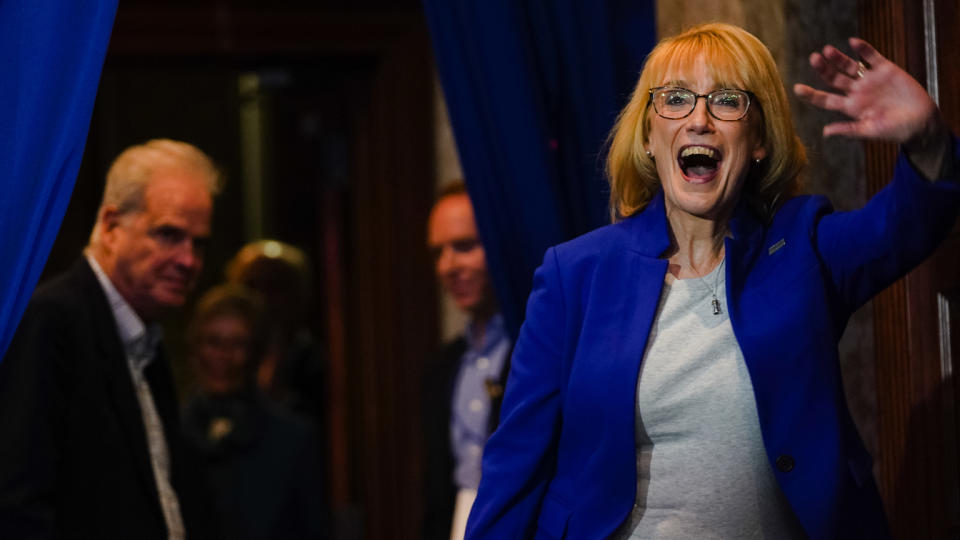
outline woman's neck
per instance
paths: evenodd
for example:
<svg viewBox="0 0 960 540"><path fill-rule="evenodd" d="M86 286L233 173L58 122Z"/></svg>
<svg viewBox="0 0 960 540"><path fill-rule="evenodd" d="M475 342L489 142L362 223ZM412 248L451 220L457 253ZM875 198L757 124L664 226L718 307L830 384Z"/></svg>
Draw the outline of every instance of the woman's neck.
<svg viewBox="0 0 960 540"><path fill-rule="evenodd" d="M669 264L668 271L672 276L678 279L698 278L708 274L721 262L724 256L724 239L727 235L726 220L715 220L699 218L680 211L667 213L671 245L664 255Z"/></svg>

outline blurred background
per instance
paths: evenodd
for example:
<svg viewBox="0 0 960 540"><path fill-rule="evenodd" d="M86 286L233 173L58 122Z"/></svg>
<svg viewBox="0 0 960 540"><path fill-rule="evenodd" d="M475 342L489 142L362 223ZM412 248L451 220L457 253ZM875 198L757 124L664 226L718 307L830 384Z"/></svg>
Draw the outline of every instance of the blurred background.
<svg viewBox="0 0 960 540"><path fill-rule="evenodd" d="M325 485L340 539L417 538L420 524L421 449L419 407L423 363L443 340L462 328L462 322L439 295L425 241L426 221L437 184L465 175L469 185L483 182L462 171L434 58L427 21L420 0L124 0L119 6L78 182L43 277L60 272L73 261L88 239L109 162L126 146L159 137L187 140L210 154L227 174L227 186L215 205L213 237L198 293L224 280L226 263L246 242L271 237L301 248L310 260L306 324L317 339L326 362ZM947 313L960 318L956 256L947 252L855 315L840 346L849 400L867 445L878 459L877 474L894 527L902 535L922 529L934 537L957 517L958 475L956 452L955 378L941 362L943 340L959 349L957 332L936 333ZM754 32L772 50L788 88L795 82L817 83L806 61L810 52L829 42L847 50L846 37L860 34L924 82L930 69L923 51L932 23L941 57L942 106L957 129L960 112L958 75L943 66L956 57L958 9L952 2L936 1L938 20L924 24L922 6L911 0L674 0L649 4L659 37L698 22L723 19ZM810 150L809 191L827 194L840 209L857 208L886 181L894 149L819 137L827 116L794 103L799 132ZM183 339L189 307L166 328L181 396L190 396L194 383L185 364ZM939 297L940 307L916 301Z"/></svg>

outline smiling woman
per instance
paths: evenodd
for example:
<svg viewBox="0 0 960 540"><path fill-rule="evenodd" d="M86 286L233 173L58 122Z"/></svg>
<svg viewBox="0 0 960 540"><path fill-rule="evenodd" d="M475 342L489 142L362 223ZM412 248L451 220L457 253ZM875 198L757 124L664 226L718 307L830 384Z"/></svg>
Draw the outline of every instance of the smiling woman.
<svg viewBox="0 0 960 540"><path fill-rule="evenodd" d="M726 89L746 93L748 99L740 102L736 116L712 116L715 120L751 124L769 154L750 171L757 179L748 185L744 195L761 215L769 215L779 200L799 193L802 184L800 172L806 163L806 151L795 130L786 93L778 76L775 63L764 45L745 30L742 35L724 36L713 32L689 33L666 40L651 52L631 100L624 109L613 132L606 170L611 182L611 209L614 219L629 217L640 212L659 189L659 172L652 155L638 151L648 138L652 120L649 109L654 107L655 117L681 119L696 113L699 96L687 89L691 84L682 80L687 77L702 84L712 81L717 87L705 90L713 95L715 90ZM683 115L661 110L656 106L671 94L663 92L667 86L689 91L689 96L678 96L685 102ZM705 100L707 108L714 109L713 102L726 95L719 93Z"/></svg>
<svg viewBox="0 0 960 540"><path fill-rule="evenodd" d="M898 142L904 151L890 184L859 211L839 213L821 196L798 196L806 153L794 130L786 93L769 52L758 39L736 26L708 23L661 42L650 55L634 92L612 132L607 164L614 224L548 250L536 275L525 322L515 347L499 427L485 447L482 481L467 529L467 538L884 538L889 536L867 453L849 416L839 374L837 343L852 312L928 256L949 231L960 207L960 185L955 164L960 151L930 97L915 80L860 39L850 41L862 64L828 46L811 56L811 65L835 93L798 86L794 91L811 104L846 114L851 120L825 126L824 133Z"/></svg>
<svg viewBox="0 0 960 540"><path fill-rule="evenodd" d="M655 161L657 176L664 191L668 214L675 226L689 233L707 223L721 224L729 218L753 164L759 165L767 153L761 135L759 115L744 105L743 111L734 110L735 115L721 119L712 113L711 99L706 99L700 107L698 95L682 89L692 95L692 108L687 105L687 114L679 117L663 115L653 99L657 114L648 116L651 127L645 146L645 155ZM686 70L671 68L664 75L664 79L705 92L704 97L723 94L723 85L710 73L701 54L700 59ZM720 261L679 261L673 261L682 269L706 264L712 266ZM710 232L715 238L721 232L719 227Z"/></svg>

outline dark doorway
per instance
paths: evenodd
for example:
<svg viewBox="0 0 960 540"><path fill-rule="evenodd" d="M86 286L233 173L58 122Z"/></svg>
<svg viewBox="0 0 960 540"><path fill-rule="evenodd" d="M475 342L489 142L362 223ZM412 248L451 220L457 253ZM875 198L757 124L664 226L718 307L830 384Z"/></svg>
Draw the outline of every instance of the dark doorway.
<svg viewBox="0 0 960 540"><path fill-rule="evenodd" d="M45 272L45 278L71 264L87 241L109 162L124 147L160 136L188 141L208 152L226 172L228 185L217 201L211 245L199 292L223 280L223 265L244 242L263 237L276 238L303 248L313 263L311 327L323 342L328 362L327 468L329 494L339 522L339 538L414 538L418 536L420 467L419 416L421 366L437 345L436 292L423 236L433 193L433 92L429 40L418 2L273 2L267 9L256 2L138 2L120 4L82 167L73 198ZM166 328L173 358L180 358L177 337L182 335L184 320L176 319ZM189 393L187 376L178 377Z"/></svg>

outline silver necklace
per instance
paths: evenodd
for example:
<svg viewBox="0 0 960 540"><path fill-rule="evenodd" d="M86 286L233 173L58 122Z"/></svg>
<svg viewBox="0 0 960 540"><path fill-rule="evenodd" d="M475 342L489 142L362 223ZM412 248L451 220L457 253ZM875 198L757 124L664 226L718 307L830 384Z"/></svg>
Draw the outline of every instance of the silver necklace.
<svg viewBox="0 0 960 540"><path fill-rule="evenodd" d="M714 316L722 314L720 301L717 295L719 280L723 270L723 266L725 262L725 257L724 257L718 267L716 275L712 289L705 279L697 273L698 279L712 296L711 304ZM690 269L693 269L692 264ZM696 273L695 268L694 271Z"/></svg>

